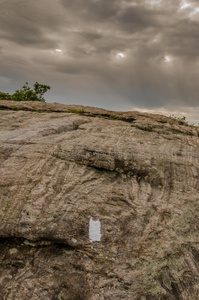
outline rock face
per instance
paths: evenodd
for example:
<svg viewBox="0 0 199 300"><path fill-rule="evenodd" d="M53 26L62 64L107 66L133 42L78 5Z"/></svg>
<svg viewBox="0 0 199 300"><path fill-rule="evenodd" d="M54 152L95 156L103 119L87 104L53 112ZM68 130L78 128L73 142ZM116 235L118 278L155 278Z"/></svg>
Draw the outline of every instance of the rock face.
<svg viewBox="0 0 199 300"><path fill-rule="evenodd" d="M123 113L107 111L95 108L54 104L0 101L0 267L0 299L11 300L15 299L56 300L113 300L117 299L146 300L168 299L195 300L199 298L199 128L169 117L133 112Z"/></svg>

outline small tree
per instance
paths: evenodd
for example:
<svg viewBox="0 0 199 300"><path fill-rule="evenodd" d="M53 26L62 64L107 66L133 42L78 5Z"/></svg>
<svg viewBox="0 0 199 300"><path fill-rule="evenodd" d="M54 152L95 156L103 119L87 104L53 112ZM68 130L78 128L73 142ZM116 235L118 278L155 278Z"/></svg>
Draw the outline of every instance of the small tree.
<svg viewBox="0 0 199 300"><path fill-rule="evenodd" d="M34 90L37 96L38 101L44 101L45 103L45 100L43 96L45 92L46 93L49 89L50 91L51 87L47 85L40 84L37 82L35 82L34 86Z"/></svg>
<svg viewBox="0 0 199 300"><path fill-rule="evenodd" d="M11 96L11 100L18 101L41 101L45 102L45 100L43 96L51 87L47 85L40 84L37 82L35 82L34 86L34 90L29 87L27 81L22 87L20 90L16 90L14 94Z"/></svg>

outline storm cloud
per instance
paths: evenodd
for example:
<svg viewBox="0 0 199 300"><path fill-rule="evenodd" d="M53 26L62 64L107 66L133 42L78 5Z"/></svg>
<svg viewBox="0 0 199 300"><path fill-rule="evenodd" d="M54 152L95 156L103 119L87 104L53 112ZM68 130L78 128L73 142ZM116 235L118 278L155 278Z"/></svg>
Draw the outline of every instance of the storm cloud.
<svg viewBox="0 0 199 300"><path fill-rule="evenodd" d="M119 110L141 109L157 111L162 110L172 112L178 107L180 112L184 109L184 115L189 108L189 119L191 120L191 111L199 111L199 103L198 99L199 91L199 6L198 1L164 0L113 0L109 1L105 0L37 0L33 1L21 0L1 0L0 35L0 90L12 92L27 81L31 83L38 81L49 85L53 88L46 98L50 103L55 101L67 104L77 104L90 105ZM194 122L196 118L194 114Z"/></svg>

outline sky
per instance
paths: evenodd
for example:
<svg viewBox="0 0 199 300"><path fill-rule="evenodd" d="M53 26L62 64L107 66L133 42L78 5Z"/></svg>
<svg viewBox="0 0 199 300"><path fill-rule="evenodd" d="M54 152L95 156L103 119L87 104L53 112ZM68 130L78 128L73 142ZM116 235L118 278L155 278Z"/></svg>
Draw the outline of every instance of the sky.
<svg viewBox="0 0 199 300"><path fill-rule="evenodd" d="M186 116L188 121L198 126L199 119L199 1L192 0L68 0L0 0L1 13L0 24L0 91L12 93L26 82L32 85L37 81L51 86L51 90L45 95L46 102L57 102L67 104L77 104L93 106L119 111L135 110L179 116Z"/></svg>

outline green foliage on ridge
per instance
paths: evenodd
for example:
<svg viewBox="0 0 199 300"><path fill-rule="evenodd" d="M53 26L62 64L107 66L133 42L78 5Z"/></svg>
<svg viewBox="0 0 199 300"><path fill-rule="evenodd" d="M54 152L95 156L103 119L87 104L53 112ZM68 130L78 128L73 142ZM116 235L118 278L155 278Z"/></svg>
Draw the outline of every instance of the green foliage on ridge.
<svg viewBox="0 0 199 300"><path fill-rule="evenodd" d="M32 89L29 87L27 82L23 85L21 89L17 89L12 95L9 95L9 93L5 93L0 91L0 100L4 100L23 101L40 101L45 102L45 100L43 96L47 91L51 89L51 87L50 86L41 84L37 82L33 85L34 89Z"/></svg>

